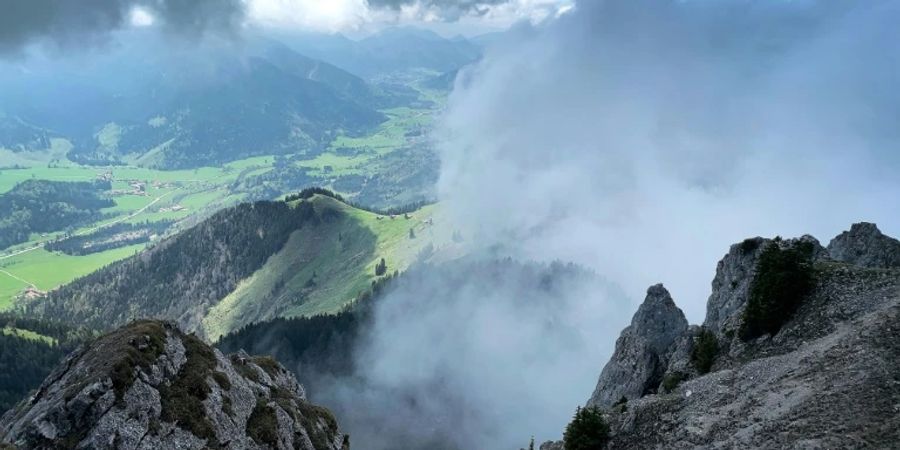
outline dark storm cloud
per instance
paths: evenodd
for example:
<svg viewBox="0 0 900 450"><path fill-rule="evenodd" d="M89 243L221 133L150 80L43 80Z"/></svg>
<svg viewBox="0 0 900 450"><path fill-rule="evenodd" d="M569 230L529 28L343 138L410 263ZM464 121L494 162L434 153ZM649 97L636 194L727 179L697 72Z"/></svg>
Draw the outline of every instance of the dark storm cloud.
<svg viewBox="0 0 900 450"><path fill-rule="evenodd" d="M239 25L244 13L244 3L239 0L6 0L0 8L0 53L16 52L26 45L36 42L48 42L63 48L87 46L103 41L107 34L128 24L132 10L137 7L143 8L170 31L180 34L195 34L213 30L230 31Z"/></svg>

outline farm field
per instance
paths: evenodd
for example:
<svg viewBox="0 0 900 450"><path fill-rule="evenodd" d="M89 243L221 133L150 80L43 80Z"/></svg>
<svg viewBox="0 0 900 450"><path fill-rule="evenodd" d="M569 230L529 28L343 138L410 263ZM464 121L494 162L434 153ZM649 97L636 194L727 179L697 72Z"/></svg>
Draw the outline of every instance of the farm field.
<svg viewBox="0 0 900 450"><path fill-rule="evenodd" d="M108 264L132 255L142 249L142 245L133 245L107 251L81 256L73 256L47 251L41 248L4 259L0 259L0 311L10 308L14 299L21 291L30 287L42 291L50 290L81 276L86 275Z"/></svg>

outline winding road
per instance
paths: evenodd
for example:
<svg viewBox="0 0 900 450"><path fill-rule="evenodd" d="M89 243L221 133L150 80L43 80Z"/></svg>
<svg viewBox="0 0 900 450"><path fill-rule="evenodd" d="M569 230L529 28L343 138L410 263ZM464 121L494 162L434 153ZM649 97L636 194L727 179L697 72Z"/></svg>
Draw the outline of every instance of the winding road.
<svg viewBox="0 0 900 450"><path fill-rule="evenodd" d="M178 190L176 189L159 196L149 203L131 214L101 225L75 233L75 235L80 235L89 234L102 229L135 217L143 213L149 208L164 198ZM33 251L44 247L51 240L47 240L34 246L23 249L7 255L0 256L0 260L6 259ZM0 273L7 275L19 281L36 288L34 284L15 275L5 270L0 269Z"/></svg>

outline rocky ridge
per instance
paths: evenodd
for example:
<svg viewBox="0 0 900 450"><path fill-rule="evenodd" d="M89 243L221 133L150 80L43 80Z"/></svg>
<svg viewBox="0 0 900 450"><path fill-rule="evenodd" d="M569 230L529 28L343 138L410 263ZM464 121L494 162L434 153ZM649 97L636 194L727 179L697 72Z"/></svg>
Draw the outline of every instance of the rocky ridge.
<svg viewBox="0 0 900 450"><path fill-rule="evenodd" d="M291 374L271 358L250 356L243 353L226 356L171 324L157 321L137 321L104 336L73 353L44 382L36 393L0 418L0 442L8 442L19 448L157 449L164 448L195 449L270 449L345 450L349 448L348 438L340 432L336 421L329 411L308 402L303 388Z"/></svg>
<svg viewBox="0 0 900 450"><path fill-rule="evenodd" d="M859 223L853 225L850 230L843 233L832 240L828 246L828 253L834 260L848 263L864 267L877 268L900 268L900 241L882 234L875 224L867 223Z"/></svg>
<svg viewBox="0 0 900 450"><path fill-rule="evenodd" d="M689 326L663 286L652 286L631 325L622 332L610 361L602 371L595 391L586 404L604 409L611 430L608 448L894 448L900 440L900 309L900 241L883 235L874 224L862 223L833 239L826 250L811 235L792 240L753 238L732 246L718 265L702 326ZM804 255L800 264L813 275L810 290L780 320L787 319L777 331L747 336L748 307L756 284L768 282L760 276L765 252L775 249ZM563 442L542 444L541 449L563 449Z"/></svg>

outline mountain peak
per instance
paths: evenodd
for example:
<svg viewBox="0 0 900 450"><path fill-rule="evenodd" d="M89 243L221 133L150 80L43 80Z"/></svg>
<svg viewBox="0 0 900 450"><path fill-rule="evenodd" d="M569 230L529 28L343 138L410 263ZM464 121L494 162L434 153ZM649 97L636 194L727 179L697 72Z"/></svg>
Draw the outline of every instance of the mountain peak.
<svg viewBox="0 0 900 450"><path fill-rule="evenodd" d="M605 407L611 406L622 399L635 399L647 394L651 389L655 389L668 364L664 356L677 340L688 329L688 323L682 311L676 306L669 293L660 283L649 288L645 299L632 319L631 325L625 328L616 343L615 351L609 362L604 368L589 404Z"/></svg>
<svg viewBox="0 0 900 450"><path fill-rule="evenodd" d="M661 283L649 287L645 299L632 319L631 325L636 335L645 338L653 351L660 352L665 351L672 343L676 337L688 327L688 323L683 313L676 305L667 289Z"/></svg>
<svg viewBox="0 0 900 450"><path fill-rule="evenodd" d="M171 323L145 320L134 322L102 337L71 355L47 379L33 397L22 402L0 420L0 440L26 448L86 448L109 449L184 448L261 448L323 450L344 450L348 448L347 438L339 432L335 419L326 409L308 403L303 389L289 372L272 359L238 354L226 357L194 336L185 334Z"/></svg>
<svg viewBox="0 0 900 450"><path fill-rule="evenodd" d="M900 267L900 241L883 234L874 223L861 222L852 225L849 231L845 231L831 241L828 246L828 251L831 257L835 260L865 267Z"/></svg>

